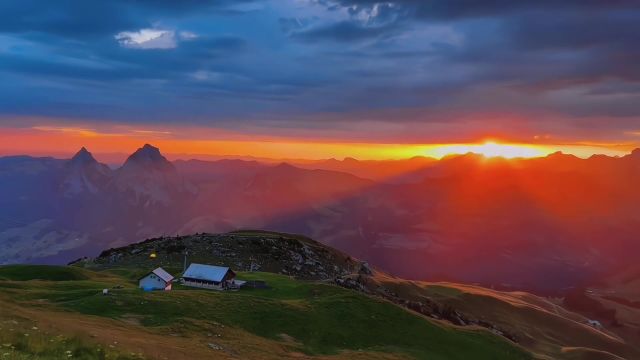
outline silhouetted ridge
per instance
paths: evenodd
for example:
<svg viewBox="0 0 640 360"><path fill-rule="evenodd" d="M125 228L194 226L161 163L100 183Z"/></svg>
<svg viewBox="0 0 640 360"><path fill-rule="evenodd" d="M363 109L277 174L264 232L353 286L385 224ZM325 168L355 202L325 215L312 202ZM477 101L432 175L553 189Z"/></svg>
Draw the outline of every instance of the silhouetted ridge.
<svg viewBox="0 0 640 360"><path fill-rule="evenodd" d="M97 162L91 153L84 147L82 147L70 160L72 164L88 164L97 163Z"/></svg>
<svg viewBox="0 0 640 360"><path fill-rule="evenodd" d="M173 165L163 156L158 148L148 144L146 144L141 148L140 148L135 152L128 158L123 166L124 168L133 167L139 167L161 169L174 169Z"/></svg>
<svg viewBox="0 0 640 360"><path fill-rule="evenodd" d="M278 171L295 172L301 170L301 169L286 162L283 162L273 167L273 169Z"/></svg>

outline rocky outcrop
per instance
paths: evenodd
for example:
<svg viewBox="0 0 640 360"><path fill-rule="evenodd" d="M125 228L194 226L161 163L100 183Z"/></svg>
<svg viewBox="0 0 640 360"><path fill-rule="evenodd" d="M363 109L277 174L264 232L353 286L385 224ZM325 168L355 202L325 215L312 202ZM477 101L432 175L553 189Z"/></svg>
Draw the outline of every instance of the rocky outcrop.
<svg viewBox="0 0 640 360"><path fill-rule="evenodd" d="M341 252L304 237L277 233L247 231L224 234L200 234L185 236L155 238L127 246L104 251L97 258L84 262L87 267L107 267L132 265L143 266L148 263L149 266L156 265L178 268L182 268L186 257L187 263L196 262L228 266L237 271L262 271L285 274L306 280L330 280L360 271L364 268L368 270L368 265L363 266L362 263ZM155 258L150 258L151 253L155 254Z"/></svg>

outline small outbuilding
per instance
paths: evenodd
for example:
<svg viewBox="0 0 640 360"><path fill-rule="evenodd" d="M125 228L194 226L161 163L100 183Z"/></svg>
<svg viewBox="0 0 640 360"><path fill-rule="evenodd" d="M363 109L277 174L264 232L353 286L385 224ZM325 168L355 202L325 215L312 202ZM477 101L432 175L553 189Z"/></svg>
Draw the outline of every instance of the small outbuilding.
<svg viewBox="0 0 640 360"><path fill-rule="evenodd" d="M139 287L145 291L160 290L168 291L171 290L174 277L163 269L160 266L143 277L139 279Z"/></svg>
<svg viewBox="0 0 640 360"><path fill-rule="evenodd" d="M230 289L239 287L239 281L235 280L236 274L228 267L192 263L183 274L183 285L193 287L218 290Z"/></svg>

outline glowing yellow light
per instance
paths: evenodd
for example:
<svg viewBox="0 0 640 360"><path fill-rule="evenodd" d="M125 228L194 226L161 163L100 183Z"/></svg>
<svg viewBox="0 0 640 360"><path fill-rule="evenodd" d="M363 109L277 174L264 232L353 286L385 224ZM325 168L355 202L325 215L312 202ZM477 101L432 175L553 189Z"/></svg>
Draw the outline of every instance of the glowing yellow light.
<svg viewBox="0 0 640 360"><path fill-rule="evenodd" d="M149 256L149 258L153 259L157 257L156 253L151 253Z"/></svg>
<svg viewBox="0 0 640 360"><path fill-rule="evenodd" d="M540 157L548 155L554 151L540 146L520 144L502 144L490 141L483 144L461 144L443 145L434 150L434 154L438 157L443 157L448 155L459 154L474 153L482 155L486 157L502 157L507 159Z"/></svg>

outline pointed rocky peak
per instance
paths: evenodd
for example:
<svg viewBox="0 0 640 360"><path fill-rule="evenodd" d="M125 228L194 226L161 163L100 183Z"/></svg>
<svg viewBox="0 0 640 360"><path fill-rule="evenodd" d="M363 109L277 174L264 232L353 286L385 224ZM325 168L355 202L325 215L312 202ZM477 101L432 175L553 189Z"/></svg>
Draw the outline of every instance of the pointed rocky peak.
<svg viewBox="0 0 640 360"><path fill-rule="evenodd" d="M112 174L108 166L99 163L84 146L67 162L60 186L65 197L70 197L83 194L97 194L106 184Z"/></svg>
<svg viewBox="0 0 640 360"><path fill-rule="evenodd" d="M166 159L160 152L159 148L153 146L149 144L145 144L142 148L140 148L133 154L132 154L130 158L141 159L147 159L153 161L161 161Z"/></svg>
<svg viewBox="0 0 640 360"><path fill-rule="evenodd" d="M137 149L137 151L130 155L123 166L124 168L133 167L153 168L160 169L173 169L173 165L163 156L158 148L148 144L146 144L141 148Z"/></svg>
<svg viewBox="0 0 640 360"><path fill-rule="evenodd" d="M82 147L70 160L72 164L83 165L93 164L97 163L96 159L93 156L85 147Z"/></svg>

